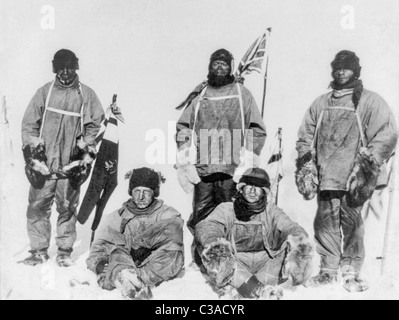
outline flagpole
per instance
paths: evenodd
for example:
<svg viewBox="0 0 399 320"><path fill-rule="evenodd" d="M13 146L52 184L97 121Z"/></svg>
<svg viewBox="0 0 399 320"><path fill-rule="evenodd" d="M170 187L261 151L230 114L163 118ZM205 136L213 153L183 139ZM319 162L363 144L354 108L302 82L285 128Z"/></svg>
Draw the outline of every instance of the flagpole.
<svg viewBox="0 0 399 320"><path fill-rule="evenodd" d="M270 54L267 54L266 61L265 71L264 80L264 87L263 91L262 108L261 113L262 119L264 116L265 103L266 95L267 81L268 73L269 55ZM269 33L269 39L271 34L272 28L270 27L271 28L267 28L267 30ZM270 46L270 40L269 40L266 45L267 48L271 47Z"/></svg>
<svg viewBox="0 0 399 320"><path fill-rule="evenodd" d="M383 275L385 271L386 262L387 256L388 246L390 235L390 229L391 219L393 208L395 192L395 187L396 179L395 181L396 169L396 163L398 159L395 151L395 153L392 160L391 176L391 180L389 184L390 185L389 190L389 200L388 211L386 221L386 226L385 230L383 250L381 260L381 265L380 274Z"/></svg>
<svg viewBox="0 0 399 320"><path fill-rule="evenodd" d="M279 184L280 180L279 175L279 168L281 159L278 160L277 173L277 177L276 181L277 185L276 190L276 196L275 201L276 207L278 204ZM279 148L279 152L280 158L282 155L282 128L280 127L278 128L278 132Z"/></svg>

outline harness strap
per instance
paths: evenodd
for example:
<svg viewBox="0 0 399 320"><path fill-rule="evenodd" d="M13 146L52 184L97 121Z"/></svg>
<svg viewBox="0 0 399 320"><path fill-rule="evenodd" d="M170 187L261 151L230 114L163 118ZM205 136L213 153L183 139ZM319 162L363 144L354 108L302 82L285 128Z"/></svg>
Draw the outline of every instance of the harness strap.
<svg viewBox="0 0 399 320"><path fill-rule="evenodd" d="M239 95L229 95L231 96L227 96L213 97L204 97L203 100L224 100L228 99L239 98Z"/></svg>
<svg viewBox="0 0 399 320"><path fill-rule="evenodd" d="M54 86L55 80L53 80L50 86L49 91L47 95L45 103L45 107L43 115L43 117L41 125L39 139L42 139L42 137L44 125L45 120L49 103L50 98L52 90Z"/></svg>
<svg viewBox="0 0 399 320"><path fill-rule="evenodd" d="M310 147L312 152L314 150L318 132L320 128L324 113L325 110L345 110L354 112L355 115L357 120L357 124L360 132L362 148L367 146L367 142L365 136L362 124L359 113L357 108L345 106L329 106L324 108L323 108L318 120L313 139Z"/></svg>
<svg viewBox="0 0 399 320"><path fill-rule="evenodd" d="M45 108L41 125L39 138L42 139L43 130L46 117L47 113L47 111L55 112L61 114L78 117L81 118L80 125L81 123L81 132L83 135L84 129L84 123L83 119L84 109L84 97L82 87L80 81L79 84L79 89L81 93L82 97L82 103L80 111L80 113L67 111L59 109L49 107L49 103L51 95L55 82L55 80L53 80L50 86L49 91L46 98L45 104Z"/></svg>
<svg viewBox="0 0 399 320"><path fill-rule="evenodd" d="M367 143L364 132L362 124L360 117L360 116L357 110L356 109L355 114L357 119L357 123L359 128L361 139L362 147L367 147Z"/></svg>
<svg viewBox="0 0 399 320"><path fill-rule="evenodd" d="M205 87L201 92L195 108L195 113L193 125L191 140L192 143L194 143L194 137L195 127L198 115L200 104L201 100L202 100L205 93L207 89L207 87Z"/></svg>
<svg viewBox="0 0 399 320"><path fill-rule="evenodd" d="M48 107L47 110L50 111L66 115L70 116L81 117L81 113L72 112Z"/></svg>
<svg viewBox="0 0 399 320"><path fill-rule="evenodd" d="M321 124L324 114L325 109L322 109L321 113L318 120L315 131L310 147L311 152L313 152L317 138L318 132L320 128Z"/></svg>
<svg viewBox="0 0 399 320"><path fill-rule="evenodd" d="M324 109L325 110L338 110L336 109L340 110L353 111L354 113L355 109L353 107L339 106L329 106Z"/></svg>
<svg viewBox="0 0 399 320"><path fill-rule="evenodd" d="M238 82L236 83L238 92L238 96L240 107L241 115L242 125L242 129L244 141L244 149L246 148L247 140L246 142L245 127L245 123L244 110L243 106L242 93Z"/></svg>

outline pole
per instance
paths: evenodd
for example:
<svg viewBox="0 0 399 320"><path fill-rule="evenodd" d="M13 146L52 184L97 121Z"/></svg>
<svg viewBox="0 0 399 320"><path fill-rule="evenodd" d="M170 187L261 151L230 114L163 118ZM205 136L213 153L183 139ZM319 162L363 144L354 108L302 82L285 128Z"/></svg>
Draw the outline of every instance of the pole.
<svg viewBox="0 0 399 320"><path fill-rule="evenodd" d="M95 234L95 230L92 230L90 244L90 249L92 246L92 244L94 240Z"/></svg>
<svg viewBox="0 0 399 320"><path fill-rule="evenodd" d="M279 148L279 157L280 159L278 161L277 170L276 177L277 175L276 181L277 185L276 190L276 197L275 201L276 207L278 204L279 184L280 180L279 174L279 170L282 153L282 128L280 127L279 126L277 136L278 134Z"/></svg>
<svg viewBox="0 0 399 320"><path fill-rule="evenodd" d="M393 208L395 192L395 188L396 163L397 162L396 151L394 157L393 155L392 164L391 175L389 190L389 203L387 216L386 221L383 250L381 260L381 265L380 274L383 275L385 271L387 254L390 235L390 226Z"/></svg>
<svg viewBox="0 0 399 320"><path fill-rule="evenodd" d="M269 56L268 51L267 49L267 54L265 70L264 81L263 96L262 103L262 107L261 114L262 118L264 117L264 113L266 96L267 82L268 72ZM266 39L270 39L272 28L267 28L268 33L269 31L269 35ZM269 43L266 43L266 48L270 47L269 46ZM268 42L270 42L269 40Z"/></svg>

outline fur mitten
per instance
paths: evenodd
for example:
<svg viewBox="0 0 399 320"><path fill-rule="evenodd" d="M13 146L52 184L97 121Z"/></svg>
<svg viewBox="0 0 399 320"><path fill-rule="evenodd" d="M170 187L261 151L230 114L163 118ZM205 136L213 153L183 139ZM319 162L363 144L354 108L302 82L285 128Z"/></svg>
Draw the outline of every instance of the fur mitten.
<svg viewBox="0 0 399 320"><path fill-rule="evenodd" d="M377 185L377 181L380 174L380 166L376 159L365 151L361 151L357 156L355 160L355 164L353 169L348 179L347 187L348 191L348 204L352 207L358 207L363 205L372 195Z"/></svg>
<svg viewBox="0 0 399 320"><path fill-rule="evenodd" d="M218 287L223 287L230 283L234 275L236 264L235 258L233 254L233 249L231 243L225 239L219 238L218 240L208 245L203 251L201 256L203 264L207 271L207 273L212 282Z"/></svg>
<svg viewBox="0 0 399 320"><path fill-rule="evenodd" d="M62 173L66 175L69 179L72 188L76 189L82 185L87 179L89 177L92 165L96 157L96 149L92 146L86 146L82 149L78 146L76 146L70 159L70 163L62 168Z"/></svg>
<svg viewBox="0 0 399 320"><path fill-rule="evenodd" d="M314 198L317 193L319 183L317 167L312 155L310 151L300 158L296 160L296 165L297 169L295 173L296 184L298 189L299 193L302 194L305 200L310 200Z"/></svg>
<svg viewBox="0 0 399 320"><path fill-rule="evenodd" d="M39 189L43 187L46 180L46 176L50 175L51 173L49 169L46 164L47 159L45 153L45 146L41 143L34 147L28 145L24 145L22 150L24 158L26 163L25 168L25 173L29 181L34 188Z"/></svg>
<svg viewBox="0 0 399 320"><path fill-rule="evenodd" d="M123 297L134 300L147 300L152 298L152 293L150 289L140 278L137 273L136 269L124 269L118 273L117 277L115 281L115 285L121 292Z"/></svg>
<svg viewBox="0 0 399 320"><path fill-rule="evenodd" d="M283 278L287 278L293 287L294 286L305 284L312 274L312 270L313 248L309 241L308 237L304 235L299 236L295 236L289 235L287 240L288 244L288 253L285 260L283 270Z"/></svg>

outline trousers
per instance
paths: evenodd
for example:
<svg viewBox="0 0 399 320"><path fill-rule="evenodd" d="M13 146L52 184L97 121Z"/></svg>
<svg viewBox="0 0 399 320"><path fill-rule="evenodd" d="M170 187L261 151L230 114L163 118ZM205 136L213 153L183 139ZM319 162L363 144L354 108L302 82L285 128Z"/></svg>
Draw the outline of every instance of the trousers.
<svg viewBox="0 0 399 320"><path fill-rule="evenodd" d="M189 229L194 236L195 232L195 227L199 222L203 220L220 204L224 202L231 202L237 191L236 188L236 184L230 175L220 173L216 173L201 178L201 182L195 185L194 189L193 204L193 211L187 223ZM193 260L199 265L203 264L202 263L201 259L196 249L196 244L194 239L191 249Z"/></svg>
<svg viewBox="0 0 399 320"><path fill-rule="evenodd" d="M273 286L278 284L281 278L281 274L286 254L284 250L272 260L265 250L259 252L238 252L236 255L236 260L237 266L232 283L235 288L238 288L249 280L254 275L264 286L269 285Z"/></svg>
<svg viewBox="0 0 399 320"><path fill-rule="evenodd" d="M341 266L352 266L356 272L360 272L365 257L364 236L364 223L361 215L362 207L350 207L347 202L347 193L342 191L321 191L318 196L318 207L314 223L316 250L321 258L321 268L336 270Z"/></svg>
<svg viewBox="0 0 399 320"><path fill-rule="evenodd" d="M58 212L56 244L60 251L66 252L71 252L73 245L76 240L76 213L79 200L80 189L74 189L71 187L68 179L60 179L56 180L47 180L42 189L36 189L31 186L29 193L29 203L27 211L27 228L30 244L32 250L46 250L50 247L51 229L50 217L51 215L51 208L55 199L56 207Z"/></svg>

